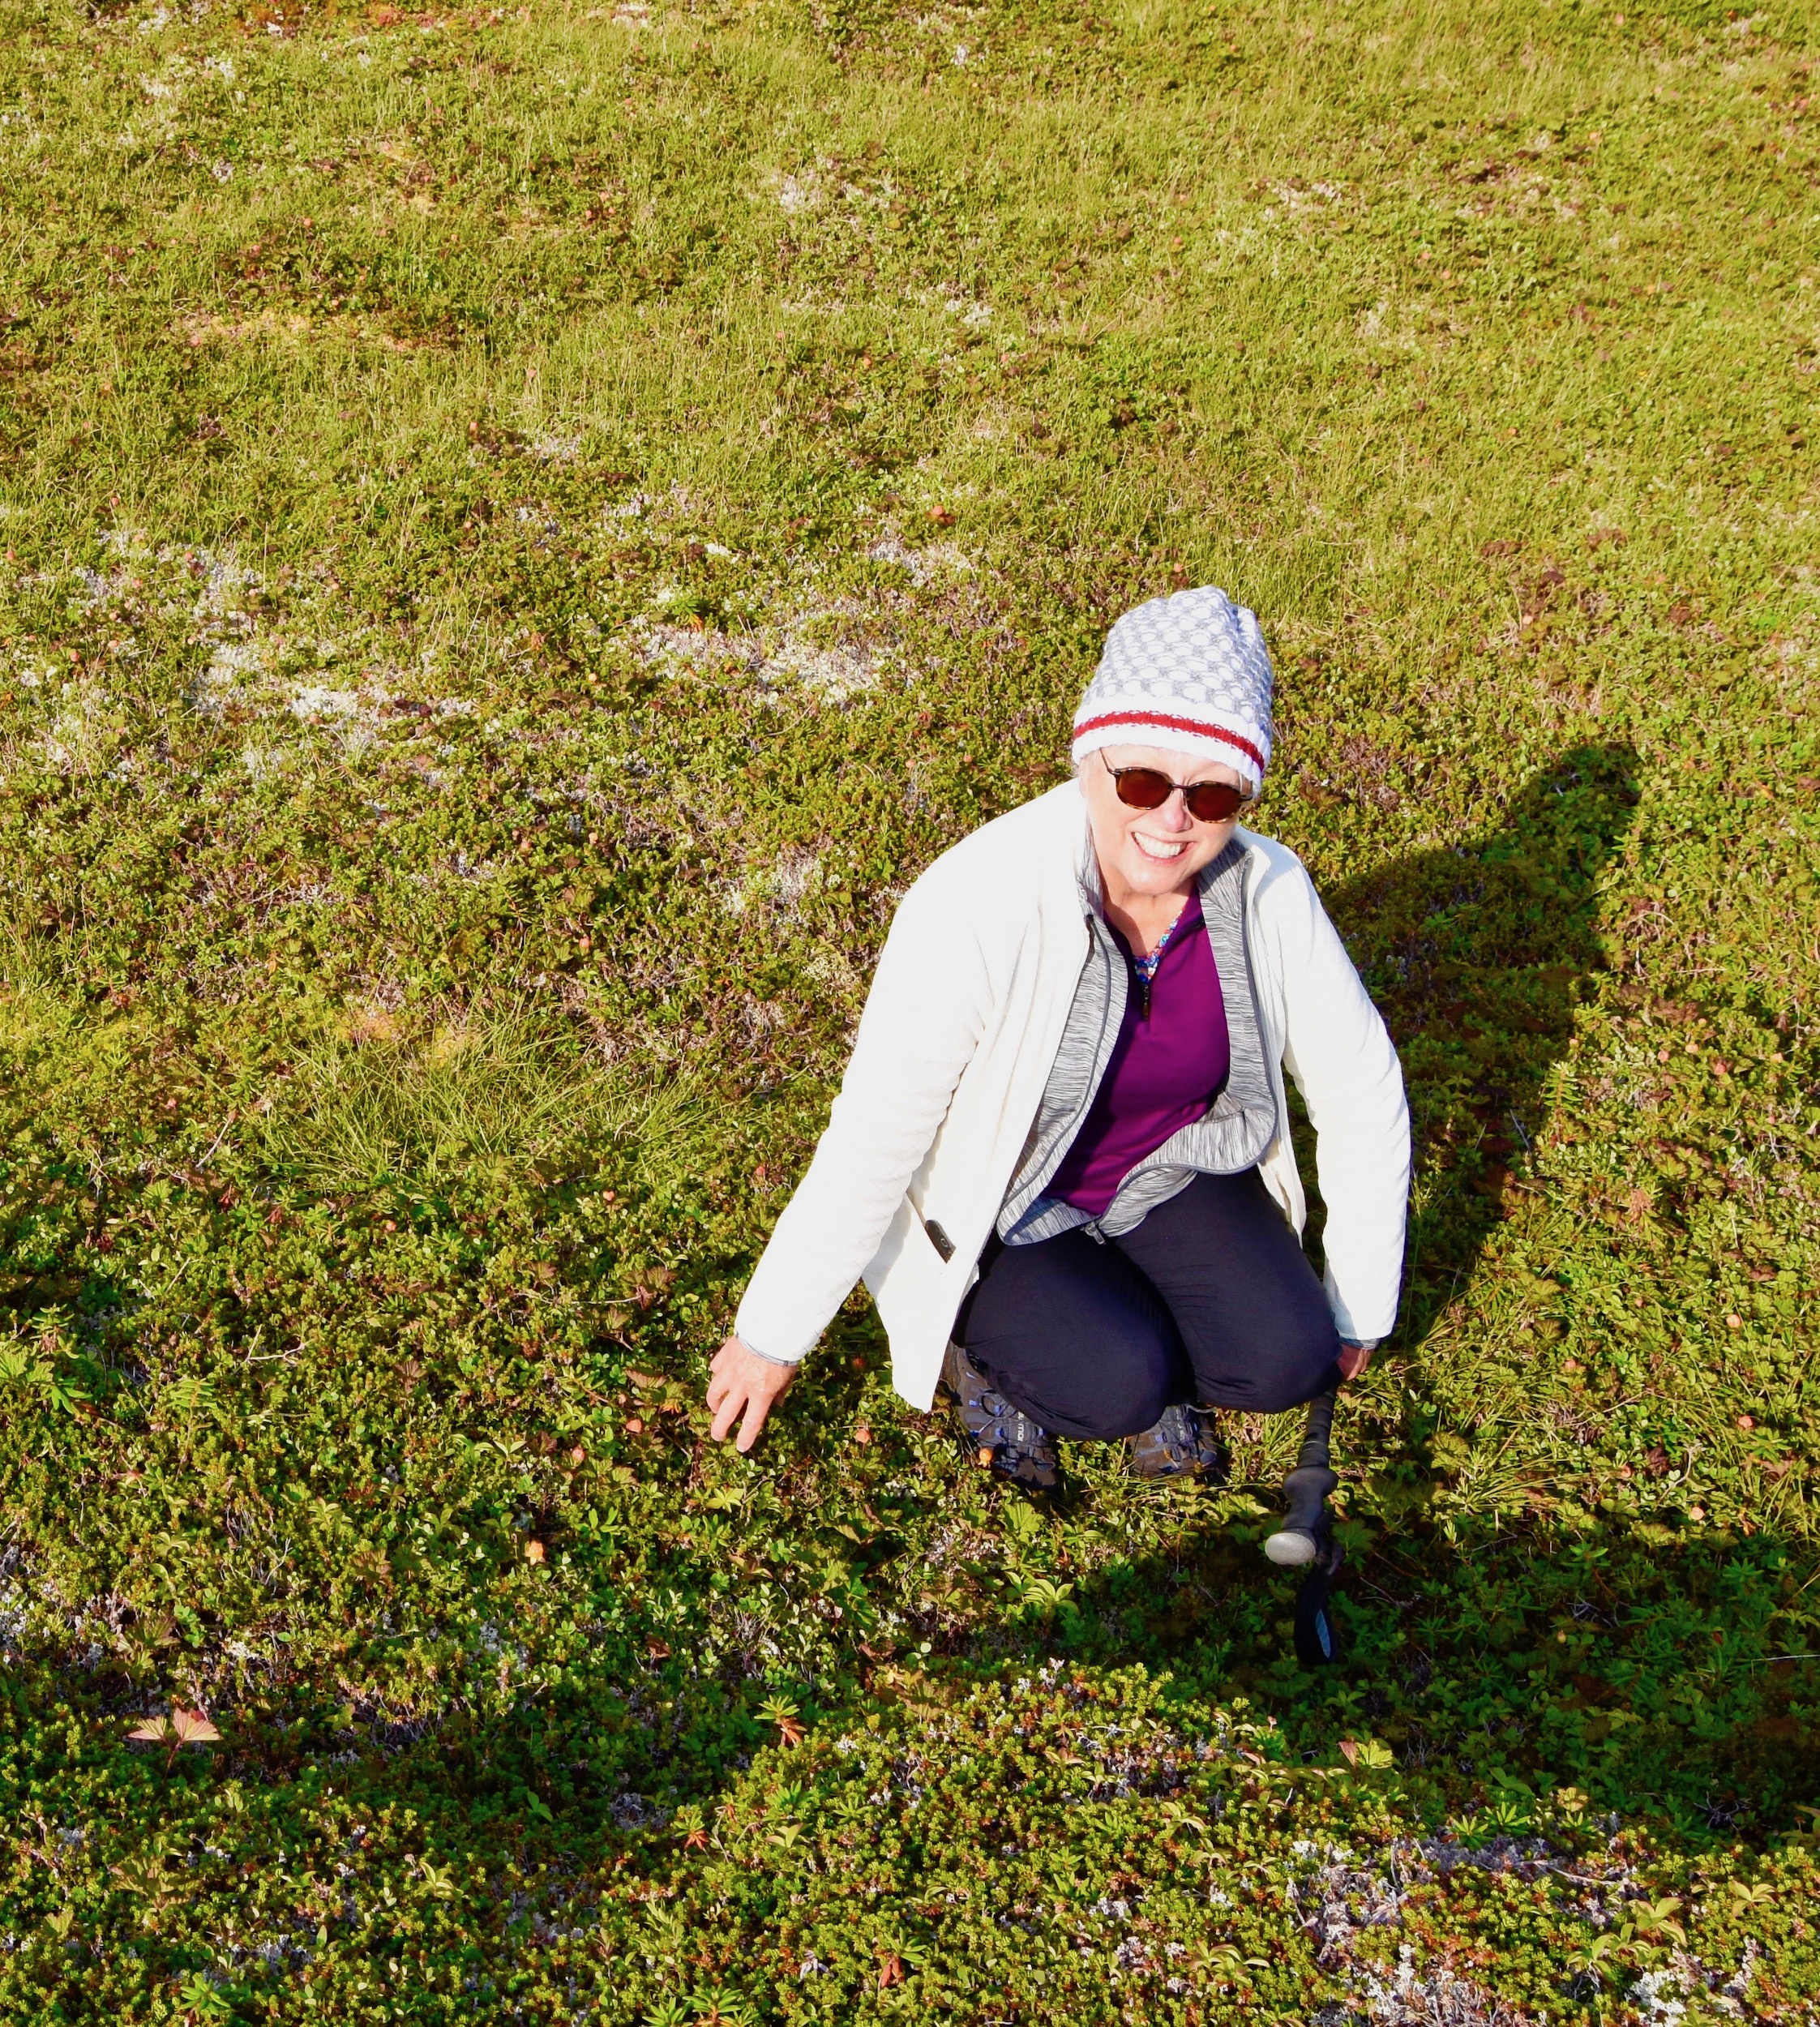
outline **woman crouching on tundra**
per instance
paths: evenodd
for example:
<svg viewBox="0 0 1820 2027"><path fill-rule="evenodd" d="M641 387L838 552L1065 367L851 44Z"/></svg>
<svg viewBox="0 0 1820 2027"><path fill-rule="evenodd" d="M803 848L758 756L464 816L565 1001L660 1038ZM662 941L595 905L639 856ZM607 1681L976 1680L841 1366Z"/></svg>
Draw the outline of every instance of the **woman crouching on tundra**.
<svg viewBox="0 0 1820 2027"><path fill-rule="evenodd" d="M977 1460L1030 1489L1057 1483L1057 1441L1129 1439L1134 1469L1156 1476L1212 1471L1219 1460L1212 1408L1278 1414L1360 1373L1397 1312L1409 1173L1408 1121L1399 1065L1386 1031L1297 856L1239 825L1259 795L1271 747L1272 670L1256 615L1210 586L1148 602L1117 620L1073 722L1073 779L984 825L936 860L904 897L884 946L842 1086L810 1168L781 1215L711 1372L713 1435L750 1450L772 1406L857 1279L871 1289L889 1339L896 1390L924 1411L945 1381ZM1325 1289L1300 1249L1304 1198L1291 1142L1284 1071L1306 1100L1326 1211Z"/></svg>

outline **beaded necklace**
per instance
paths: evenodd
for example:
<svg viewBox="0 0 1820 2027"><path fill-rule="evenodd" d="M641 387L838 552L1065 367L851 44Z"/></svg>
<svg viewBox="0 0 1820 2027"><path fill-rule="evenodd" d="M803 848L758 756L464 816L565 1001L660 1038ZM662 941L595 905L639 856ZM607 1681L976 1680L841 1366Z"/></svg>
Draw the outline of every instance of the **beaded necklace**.
<svg viewBox="0 0 1820 2027"><path fill-rule="evenodd" d="M1140 1020L1146 1020L1150 1011L1153 982L1163 958L1187 909L1185 905L1166 930L1153 949L1146 955L1132 958L1128 960L1138 988Z"/></svg>

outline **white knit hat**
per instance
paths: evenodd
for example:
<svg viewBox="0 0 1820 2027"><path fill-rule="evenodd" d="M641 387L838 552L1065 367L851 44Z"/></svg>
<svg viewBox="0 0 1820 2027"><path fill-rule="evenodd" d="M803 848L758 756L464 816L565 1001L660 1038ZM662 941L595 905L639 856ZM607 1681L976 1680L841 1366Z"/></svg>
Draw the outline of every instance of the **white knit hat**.
<svg viewBox="0 0 1820 2027"><path fill-rule="evenodd" d="M1090 752L1108 745L1142 745L1223 761L1248 778L1254 792L1260 786L1271 753L1273 672L1256 615L1209 585L1151 600L1120 617L1108 634L1100 663L1074 717L1072 756L1076 765Z"/></svg>

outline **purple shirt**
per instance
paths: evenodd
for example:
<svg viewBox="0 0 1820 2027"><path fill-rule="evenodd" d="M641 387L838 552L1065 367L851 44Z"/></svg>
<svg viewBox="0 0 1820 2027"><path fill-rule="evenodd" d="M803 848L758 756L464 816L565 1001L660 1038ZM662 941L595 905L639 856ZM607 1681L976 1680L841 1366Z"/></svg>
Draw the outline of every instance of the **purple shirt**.
<svg viewBox="0 0 1820 2027"><path fill-rule="evenodd" d="M1150 986L1147 1017L1141 1013L1143 995L1135 971L1129 976L1124 1018L1102 1082L1083 1122L1045 1192L1098 1218L1108 1210L1128 1172L1182 1129L1205 1115L1230 1070L1230 1043L1218 975L1197 891L1190 894L1162 956ZM1131 959L1123 938L1107 924L1114 940Z"/></svg>

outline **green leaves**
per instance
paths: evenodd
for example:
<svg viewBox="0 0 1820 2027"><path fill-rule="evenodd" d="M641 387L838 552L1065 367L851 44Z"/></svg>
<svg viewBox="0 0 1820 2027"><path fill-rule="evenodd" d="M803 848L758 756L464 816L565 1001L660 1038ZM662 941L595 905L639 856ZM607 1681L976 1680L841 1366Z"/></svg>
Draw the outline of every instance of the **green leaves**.
<svg viewBox="0 0 1820 2027"><path fill-rule="evenodd" d="M178 1989L174 1995L177 2004L197 2022L225 2022L233 2020L234 2009L231 1999L199 1972L195 1973Z"/></svg>
<svg viewBox="0 0 1820 2027"><path fill-rule="evenodd" d="M462 1890L456 1881L452 1865L444 1865L440 1870L425 1858L418 1860L418 1877L423 1881L423 1890L434 1900L448 1901L462 1898Z"/></svg>
<svg viewBox="0 0 1820 2027"><path fill-rule="evenodd" d="M1027 1576L1021 1581L1016 1592L1017 1601L1025 1609L1048 1618L1064 1609L1073 1596L1074 1588L1072 1583L1058 1581L1045 1576Z"/></svg>
<svg viewBox="0 0 1820 2027"><path fill-rule="evenodd" d="M160 1402L161 1411L176 1425L188 1428L201 1420L215 1417L219 1405L211 1382L199 1374L189 1374L162 1389Z"/></svg>
<svg viewBox="0 0 1820 2027"><path fill-rule="evenodd" d="M51 1360L34 1356L23 1344L0 1344L0 1388L11 1391L17 1398L67 1416L74 1416L88 1402L89 1395L73 1378L60 1373Z"/></svg>
<svg viewBox="0 0 1820 2027"><path fill-rule="evenodd" d="M789 1697L774 1695L760 1704L756 1713L760 1722L775 1727L780 1743L786 1746L800 1744L807 1733L799 1707Z"/></svg>
<svg viewBox="0 0 1820 2027"><path fill-rule="evenodd" d="M1371 1771L1384 1771L1394 1766L1394 1755L1390 1747L1381 1741L1372 1738L1360 1740L1345 1738L1339 1741L1338 1749L1349 1767Z"/></svg>
<svg viewBox="0 0 1820 2027"><path fill-rule="evenodd" d="M1686 1928L1677 1918L1684 1905L1679 1896L1667 1896L1625 1904L1614 1912L1617 1918L1599 1939L1608 1951L1647 1952L1664 1948L1671 1942L1685 1949L1689 1940Z"/></svg>

